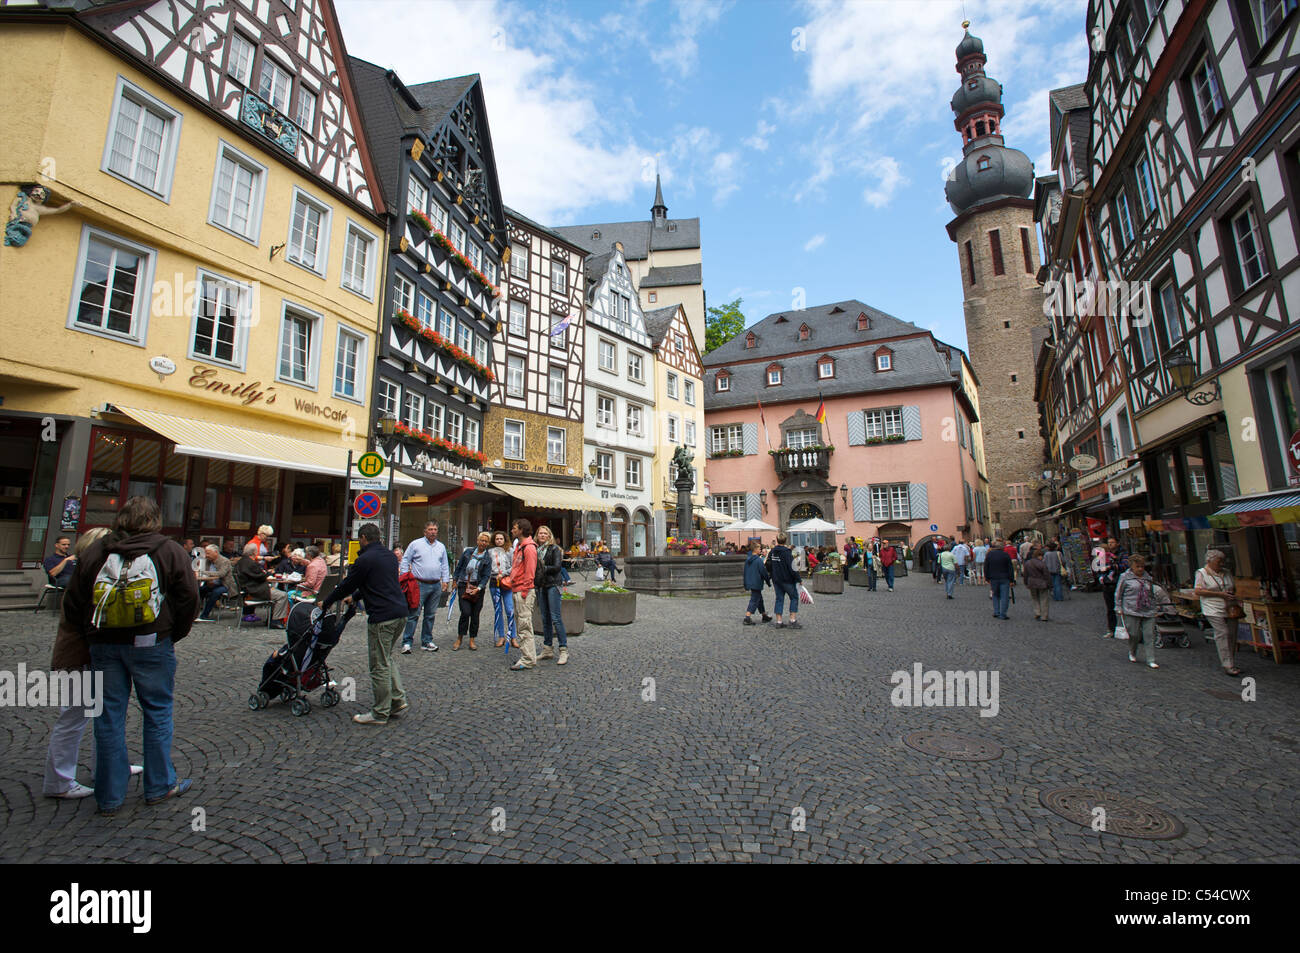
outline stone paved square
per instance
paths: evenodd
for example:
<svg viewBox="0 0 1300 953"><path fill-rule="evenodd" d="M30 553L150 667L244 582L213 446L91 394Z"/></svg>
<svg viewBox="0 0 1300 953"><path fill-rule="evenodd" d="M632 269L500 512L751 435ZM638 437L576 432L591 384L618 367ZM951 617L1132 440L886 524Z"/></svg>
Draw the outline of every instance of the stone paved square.
<svg viewBox="0 0 1300 953"><path fill-rule="evenodd" d="M245 702L279 633L203 625L178 647L175 759L179 775L195 778L191 794L147 809L134 782L125 809L114 819L96 817L94 800L62 801L41 797L42 764L53 714L49 709L0 708L0 860L7 862L602 861L1099 862L1297 862L1300 838L1295 823L1300 776L1297 668L1246 655L1242 666L1258 685L1256 702L1222 697L1241 686L1221 674L1211 644L1158 651L1159 671L1128 663L1125 643L1101 640L1101 595L1075 591L1047 624L1035 623L1024 591L1009 623L992 619L985 587L959 588L953 602L926 575L911 575L891 594L850 587L801 612L802 632L740 626L745 601L638 597L638 622L628 627L593 627L571 640L571 664L515 674L486 637L477 652L452 652L445 621L438 622L439 652L398 657L413 708L383 728L362 728L349 720L369 702L362 618L354 620L332 658L338 679L357 678L358 701L324 709L296 718L281 704L251 712ZM1174 840L1144 840L1096 832L1055 815L1040 803L1040 792L1063 787L1092 788L1171 813L1187 830ZM889 676L920 661L925 669L998 671L999 713L982 719L977 708L894 708ZM56 616L0 613L0 669L47 667ZM902 742L913 731L951 731L1002 747L994 761L963 761L923 754ZM89 784L92 737L83 740L81 781ZM138 757L139 715L132 711L127 743ZM654 679L655 701L643 701L644 679ZM192 830L199 807L207 829Z"/></svg>

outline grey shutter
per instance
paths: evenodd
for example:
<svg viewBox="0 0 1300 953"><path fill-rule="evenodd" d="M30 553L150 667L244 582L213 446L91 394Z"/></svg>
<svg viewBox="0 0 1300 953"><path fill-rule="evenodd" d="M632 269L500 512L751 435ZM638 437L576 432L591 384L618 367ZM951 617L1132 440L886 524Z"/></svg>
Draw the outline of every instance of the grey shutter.
<svg viewBox="0 0 1300 953"><path fill-rule="evenodd" d="M967 447L967 426L964 416L959 414L957 418L959 443L962 448Z"/></svg>
<svg viewBox="0 0 1300 953"><path fill-rule="evenodd" d="M928 484L919 484L909 483L909 494L912 519L929 519L928 500Z"/></svg>
<svg viewBox="0 0 1300 953"><path fill-rule="evenodd" d="M965 515L968 522L973 518L973 498L971 486L967 482L963 480L963 487L965 507Z"/></svg>
<svg viewBox="0 0 1300 953"><path fill-rule="evenodd" d="M848 444L852 446L860 446L866 444L865 416L861 410L847 414Z"/></svg>
<svg viewBox="0 0 1300 953"><path fill-rule="evenodd" d="M869 487L856 487L852 488L853 516L856 522L871 522L871 500Z"/></svg>
<svg viewBox="0 0 1300 953"><path fill-rule="evenodd" d="M748 493L746 496L746 519L761 519L762 511L762 502L759 493Z"/></svg>
<svg viewBox="0 0 1300 953"><path fill-rule="evenodd" d="M1239 495L1239 489L1235 466L1228 463L1220 463L1219 468L1222 498L1229 499Z"/></svg>
<svg viewBox="0 0 1300 953"><path fill-rule="evenodd" d="M744 455L753 455L758 453L757 434L757 423L744 423L742 426L742 451Z"/></svg>
<svg viewBox="0 0 1300 953"><path fill-rule="evenodd" d="M902 414L904 439L909 441L922 439L921 414L918 406L904 406L901 410Z"/></svg>

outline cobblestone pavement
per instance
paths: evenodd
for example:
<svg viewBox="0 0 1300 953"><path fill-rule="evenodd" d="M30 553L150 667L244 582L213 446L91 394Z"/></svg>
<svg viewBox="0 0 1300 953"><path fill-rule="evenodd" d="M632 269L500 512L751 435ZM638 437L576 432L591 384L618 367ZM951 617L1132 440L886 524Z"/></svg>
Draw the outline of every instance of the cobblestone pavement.
<svg viewBox="0 0 1300 953"><path fill-rule="evenodd" d="M1242 665L1257 682L1258 701L1221 697L1241 686L1221 673L1211 644L1158 651L1159 671L1128 663L1125 643L1101 640L1102 596L1080 592L1054 607L1050 624L1036 623L1024 590L1009 622L992 619L986 588L960 588L953 602L925 575L900 580L895 594L851 588L804 611L802 632L740 626L744 597L719 601L638 597L638 622L628 627L591 627L572 641L571 664L515 674L486 637L477 652L452 652L446 621L438 621L439 652L399 657L412 709L383 728L360 728L349 720L369 702L363 619L355 619L332 658L338 678L357 677L357 702L342 705L297 718L277 702L263 712L245 706L276 632L203 626L178 647L175 763L196 784L186 797L147 809L134 780L126 807L114 819L96 817L94 800L60 801L41 797L42 765L52 714L48 709L0 708L0 861L407 861L412 860L873 861L1295 862L1300 859L1300 669L1247 655ZM1095 788L1171 812L1187 826L1183 837L1161 841L1122 838L1073 824L1040 806L1039 792L1065 786ZM976 708L892 707L890 674L919 662L927 669L998 671L999 712L983 719ZM55 616L0 613L0 669L47 667ZM954 731L1002 746L1002 757L976 763L933 757L902 744L909 731ZM133 707L127 741L138 758L140 717ZM89 784L90 731L82 746L82 781ZM647 679L654 679L655 701L643 701ZM193 830L198 807L207 829Z"/></svg>

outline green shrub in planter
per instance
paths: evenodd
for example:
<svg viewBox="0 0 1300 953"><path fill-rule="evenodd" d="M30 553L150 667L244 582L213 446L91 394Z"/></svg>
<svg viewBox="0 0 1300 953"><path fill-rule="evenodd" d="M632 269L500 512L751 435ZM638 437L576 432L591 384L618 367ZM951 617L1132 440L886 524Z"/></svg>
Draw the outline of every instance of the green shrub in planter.
<svg viewBox="0 0 1300 953"><path fill-rule="evenodd" d="M586 618L584 608L585 597L582 595L565 592L562 597L561 606L561 619L566 632L566 636L576 636L581 634L585 626ZM540 638L544 634L540 597L534 607L533 616L534 635Z"/></svg>
<svg viewBox="0 0 1300 953"><path fill-rule="evenodd" d="M636 592L611 584L603 584L587 589L585 605L586 621L599 625L618 625L629 624L635 621L636 607Z"/></svg>
<svg viewBox="0 0 1300 953"><path fill-rule="evenodd" d="M835 570L816 571L812 574L813 582L813 592L820 593L839 594L843 592L843 578L840 572Z"/></svg>

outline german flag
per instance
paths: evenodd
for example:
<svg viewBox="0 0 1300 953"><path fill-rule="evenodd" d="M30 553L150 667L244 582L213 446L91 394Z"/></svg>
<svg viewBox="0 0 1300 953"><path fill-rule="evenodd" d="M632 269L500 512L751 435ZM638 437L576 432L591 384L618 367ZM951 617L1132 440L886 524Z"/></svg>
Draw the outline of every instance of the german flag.
<svg viewBox="0 0 1300 953"><path fill-rule="evenodd" d="M819 393L819 405L816 412L815 417L819 424L824 424L826 420L826 413L824 399L820 391Z"/></svg>

